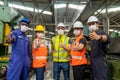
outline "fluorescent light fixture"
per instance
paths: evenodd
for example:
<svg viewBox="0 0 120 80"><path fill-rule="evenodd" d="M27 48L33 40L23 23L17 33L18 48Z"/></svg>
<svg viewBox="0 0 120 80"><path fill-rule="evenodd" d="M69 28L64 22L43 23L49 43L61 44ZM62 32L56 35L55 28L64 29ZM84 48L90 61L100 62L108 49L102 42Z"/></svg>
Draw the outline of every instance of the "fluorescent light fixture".
<svg viewBox="0 0 120 80"><path fill-rule="evenodd" d="M5 4L1 1L0 0L0 5L4 5Z"/></svg>
<svg viewBox="0 0 120 80"><path fill-rule="evenodd" d="M118 32L119 34L120 32L120 31Z"/></svg>
<svg viewBox="0 0 120 80"><path fill-rule="evenodd" d="M65 30L65 32L69 32L69 30Z"/></svg>
<svg viewBox="0 0 120 80"><path fill-rule="evenodd" d="M114 8L110 8L108 9L108 12L116 12L116 11L120 11L120 7L114 7ZM94 13L97 14L97 12L100 12L100 13L106 13L106 9L104 9L101 11L101 9L97 10L97 12ZM100 11L101 11L101 12Z"/></svg>
<svg viewBox="0 0 120 80"><path fill-rule="evenodd" d="M68 7L70 8L77 9L78 7L78 5L71 4L70 3Z"/></svg>
<svg viewBox="0 0 120 80"><path fill-rule="evenodd" d="M27 37L32 37L34 35L27 35Z"/></svg>
<svg viewBox="0 0 120 80"><path fill-rule="evenodd" d="M65 8L66 6L66 4L55 4L54 7L56 9L61 8Z"/></svg>
<svg viewBox="0 0 120 80"><path fill-rule="evenodd" d="M13 4L10 3L9 6L10 7L18 9L25 10L29 11L34 12L34 8L22 6L21 5ZM43 14L52 15L52 12L48 11L44 11ZM40 9L35 9L35 12L39 13L37 12L42 12L42 10ZM4 5L5 4L1 1L0 0L0 5Z"/></svg>
<svg viewBox="0 0 120 80"><path fill-rule="evenodd" d="M28 30L33 31L35 29L31 28L28 28Z"/></svg>
<svg viewBox="0 0 120 80"><path fill-rule="evenodd" d="M54 35L56 33L52 32L50 32L48 33Z"/></svg>
<svg viewBox="0 0 120 80"><path fill-rule="evenodd" d="M43 14L52 15L52 13L48 11L44 11Z"/></svg>
<svg viewBox="0 0 120 80"><path fill-rule="evenodd" d="M85 4L88 2L79 2Z"/></svg>
<svg viewBox="0 0 120 80"><path fill-rule="evenodd" d="M48 31L45 31L45 33L48 33Z"/></svg>
<svg viewBox="0 0 120 80"><path fill-rule="evenodd" d="M73 9L77 9L82 10L84 9L86 5L81 5L69 4L69 6L68 7Z"/></svg>
<svg viewBox="0 0 120 80"><path fill-rule="evenodd" d="M115 31L113 29L109 29L110 33L111 32Z"/></svg>
<svg viewBox="0 0 120 80"><path fill-rule="evenodd" d="M116 30L114 30L114 32L119 32Z"/></svg>
<svg viewBox="0 0 120 80"><path fill-rule="evenodd" d="M83 10L86 5L81 5L69 4L68 7L74 9L76 9ZM64 8L68 5L64 4L55 4L54 7L55 9Z"/></svg>

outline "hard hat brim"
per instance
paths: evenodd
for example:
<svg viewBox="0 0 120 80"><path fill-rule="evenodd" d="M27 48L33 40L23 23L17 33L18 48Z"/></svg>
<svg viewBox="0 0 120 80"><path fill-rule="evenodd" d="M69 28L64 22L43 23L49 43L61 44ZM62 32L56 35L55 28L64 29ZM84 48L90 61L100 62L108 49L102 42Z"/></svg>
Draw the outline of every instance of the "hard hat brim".
<svg viewBox="0 0 120 80"><path fill-rule="evenodd" d="M43 31L44 33L44 30L34 30L35 32L39 31Z"/></svg>

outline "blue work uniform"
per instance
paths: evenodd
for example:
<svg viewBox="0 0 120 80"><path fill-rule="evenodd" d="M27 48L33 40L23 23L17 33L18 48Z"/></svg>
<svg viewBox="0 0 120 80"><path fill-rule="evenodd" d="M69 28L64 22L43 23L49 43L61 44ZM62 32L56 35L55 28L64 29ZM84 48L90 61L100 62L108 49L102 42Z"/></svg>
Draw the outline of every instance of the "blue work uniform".
<svg viewBox="0 0 120 80"><path fill-rule="evenodd" d="M105 54L107 51L107 47L110 42L110 40L108 36L109 35L107 35L99 29L96 31L96 34L101 35L106 35L107 37L107 41L105 42L100 41L102 40L92 40L91 43L91 47L92 49L90 54L91 64L92 70L92 74L94 79L91 80L110 80L108 79L109 69L107 63L104 56L105 56Z"/></svg>
<svg viewBox="0 0 120 80"><path fill-rule="evenodd" d="M25 34L24 32L23 34L21 30L14 30L16 31L12 31L12 35L14 39L14 40L12 44L12 54L11 54L9 63L7 73L7 80L27 80L30 68L30 41L29 39Z"/></svg>

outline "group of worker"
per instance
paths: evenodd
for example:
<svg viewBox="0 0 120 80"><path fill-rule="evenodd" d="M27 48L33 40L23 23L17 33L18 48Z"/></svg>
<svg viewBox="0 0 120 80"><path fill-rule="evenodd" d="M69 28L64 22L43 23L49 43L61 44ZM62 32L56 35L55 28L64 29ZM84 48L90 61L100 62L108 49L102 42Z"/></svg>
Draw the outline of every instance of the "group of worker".
<svg viewBox="0 0 120 80"><path fill-rule="evenodd" d="M26 33L30 24L29 20L27 18L23 18L19 23L20 29L12 31L12 32L8 35L7 42L12 44L12 54L11 54L7 72L7 77L6 75L7 80L27 80L28 78L29 73L31 65L32 63L32 68L34 69L36 76L36 80L44 80L44 74L46 67L47 63L47 59L48 53L47 47L43 38L46 35L44 34L45 30L44 27L41 25L37 25L35 29L36 37L33 41L32 46L32 62L31 64L30 42L28 38L25 33ZM65 30L66 26L62 23L60 23L56 26L57 34L57 35L51 38L52 46L53 66L53 76L54 80L60 80L60 72L63 71L64 76L64 80L70 80L70 65L71 65L73 70L73 74L74 80L85 80L86 76L85 75L86 66L88 61L87 62L86 54L87 44L87 40L83 35L83 26L82 22L78 21L76 21L73 25L73 34L75 35L75 39L73 40L69 37L65 35ZM89 32L89 37L91 44L90 62L92 73L91 71L92 78L91 76L91 80L109 80L108 76L109 74L109 69L106 62L104 54L107 50L107 46L110 42L109 36L103 32L99 29L99 22L98 18L94 16L90 16L87 22L90 33Z"/></svg>

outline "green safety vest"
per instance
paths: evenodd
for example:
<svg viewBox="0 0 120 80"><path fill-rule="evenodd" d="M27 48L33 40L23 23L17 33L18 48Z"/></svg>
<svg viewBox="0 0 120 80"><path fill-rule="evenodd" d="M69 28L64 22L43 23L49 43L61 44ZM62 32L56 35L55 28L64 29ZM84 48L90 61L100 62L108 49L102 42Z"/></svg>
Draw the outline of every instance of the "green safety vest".
<svg viewBox="0 0 120 80"><path fill-rule="evenodd" d="M68 46L69 42L69 40L70 38L65 35L62 35L60 39L60 35L58 35L54 37L53 36L52 41L53 45L55 50L54 49L53 56L53 61L56 62L68 62L69 60L68 59L69 53L67 51L60 47L60 42L66 46Z"/></svg>

